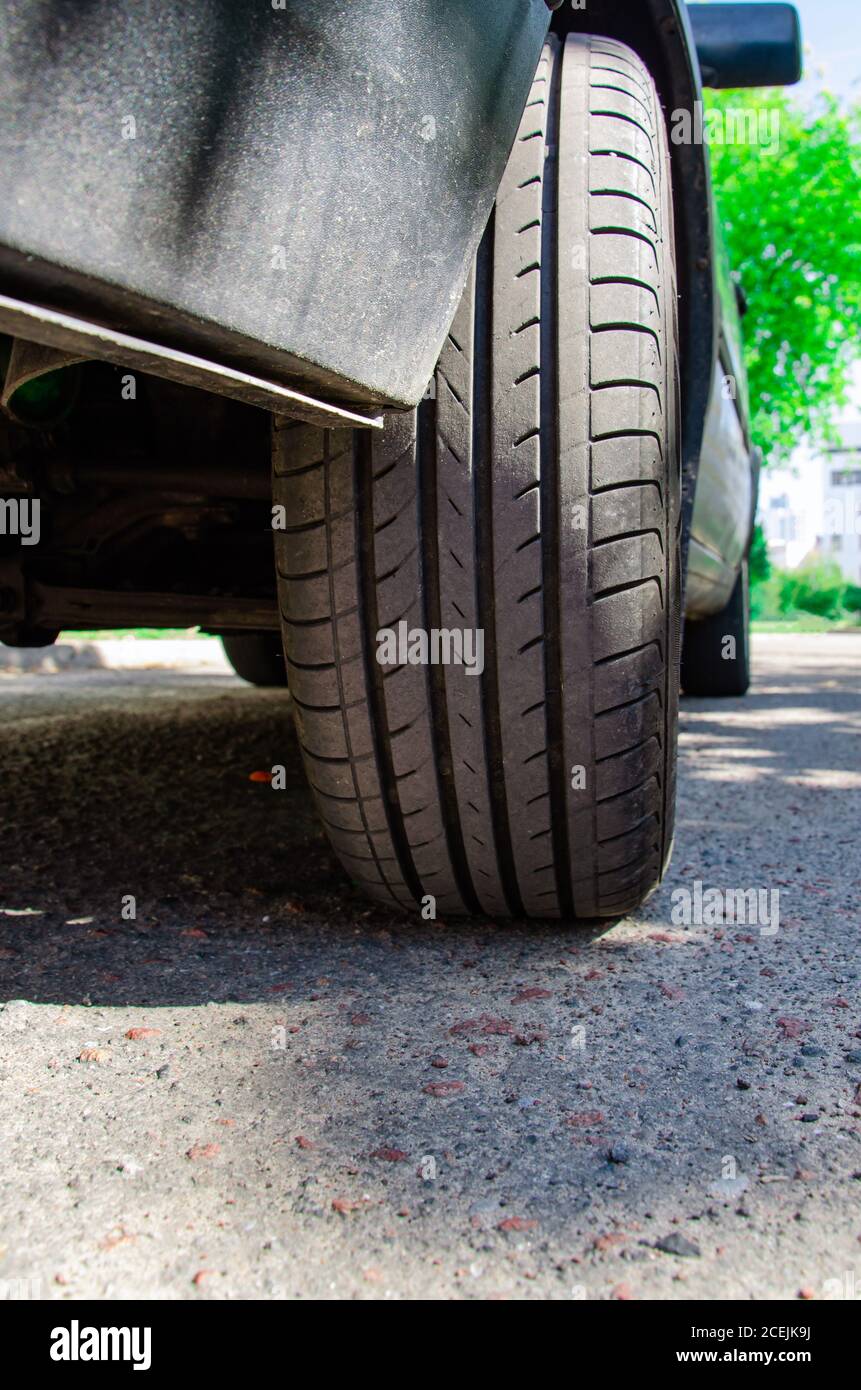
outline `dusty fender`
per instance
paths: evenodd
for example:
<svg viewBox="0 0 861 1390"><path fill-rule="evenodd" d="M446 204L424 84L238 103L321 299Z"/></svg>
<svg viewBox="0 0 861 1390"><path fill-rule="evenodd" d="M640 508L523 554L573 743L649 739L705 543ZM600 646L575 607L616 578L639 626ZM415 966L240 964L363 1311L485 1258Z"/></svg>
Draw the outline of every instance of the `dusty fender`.
<svg viewBox="0 0 861 1390"><path fill-rule="evenodd" d="M0 0L0 274L3 292L326 397L366 405L413 405L430 378L510 149L551 15L544 0L248 0L114 0L110 5L64 0Z"/></svg>

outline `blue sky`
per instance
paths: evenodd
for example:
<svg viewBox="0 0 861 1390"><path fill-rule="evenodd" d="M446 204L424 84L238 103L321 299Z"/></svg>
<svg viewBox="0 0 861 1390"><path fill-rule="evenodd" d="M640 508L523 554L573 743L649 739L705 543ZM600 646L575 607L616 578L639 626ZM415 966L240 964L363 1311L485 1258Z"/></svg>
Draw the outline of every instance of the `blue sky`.
<svg viewBox="0 0 861 1390"><path fill-rule="evenodd" d="M792 91L800 96L812 95L824 85L844 99L861 101L861 0L794 0L800 16L805 47L805 80Z"/></svg>

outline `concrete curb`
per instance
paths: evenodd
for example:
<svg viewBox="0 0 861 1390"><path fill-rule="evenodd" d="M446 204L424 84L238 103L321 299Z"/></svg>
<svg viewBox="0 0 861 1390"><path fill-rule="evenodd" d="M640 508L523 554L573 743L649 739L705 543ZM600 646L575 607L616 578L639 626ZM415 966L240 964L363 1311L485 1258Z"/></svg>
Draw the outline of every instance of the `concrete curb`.
<svg viewBox="0 0 861 1390"><path fill-rule="evenodd" d="M60 672L107 670L136 670L155 669L208 671L214 673L230 674L232 670L224 654L221 642L216 638L142 639L122 638L101 640L67 639L45 648L14 648L0 645L0 674L56 674Z"/></svg>

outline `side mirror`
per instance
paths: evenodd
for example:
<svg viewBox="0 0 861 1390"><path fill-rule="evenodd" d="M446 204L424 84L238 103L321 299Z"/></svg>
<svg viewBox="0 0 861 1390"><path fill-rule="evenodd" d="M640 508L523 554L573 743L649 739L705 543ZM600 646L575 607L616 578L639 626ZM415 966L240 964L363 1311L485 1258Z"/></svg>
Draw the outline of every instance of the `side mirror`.
<svg viewBox="0 0 861 1390"><path fill-rule="evenodd" d="M692 3L687 5L704 86L715 88L734 88L791 85L799 81L802 74L801 22L793 5L780 3Z"/></svg>

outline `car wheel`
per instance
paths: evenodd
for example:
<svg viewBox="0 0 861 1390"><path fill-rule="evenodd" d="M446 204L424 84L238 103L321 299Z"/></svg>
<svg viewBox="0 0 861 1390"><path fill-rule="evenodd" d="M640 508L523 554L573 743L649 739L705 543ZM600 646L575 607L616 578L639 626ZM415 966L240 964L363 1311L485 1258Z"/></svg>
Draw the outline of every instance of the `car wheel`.
<svg viewBox="0 0 861 1390"><path fill-rule="evenodd" d="M679 451L674 260L668 146L655 86L638 56L615 40L574 36L548 40L491 218L441 356L432 395L411 415L390 417L383 432L320 432L282 420L275 430L275 501L284 505L286 529L275 536L289 678L302 752L323 823L349 874L374 897L425 913L577 918L621 915L641 902L660 880L672 834L678 690L679 576Z"/></svg>
<svg viewBox="0 0 861 1390"><path fill-rule="evenodd" d="M731 596L724 610L703 620L686 622L684 629L681 669L681 685L685 693L694 696L743 696L750 686L750 619L748 563L744 560Z"/></svg>
<svg viewBox="0 0 861 1390"><path fill-rule="evenodd" d="M282 644L279 632L239 633L220 638L228 660L236 674L249 683L261 687L287 686L287 678Z"/></svg>

